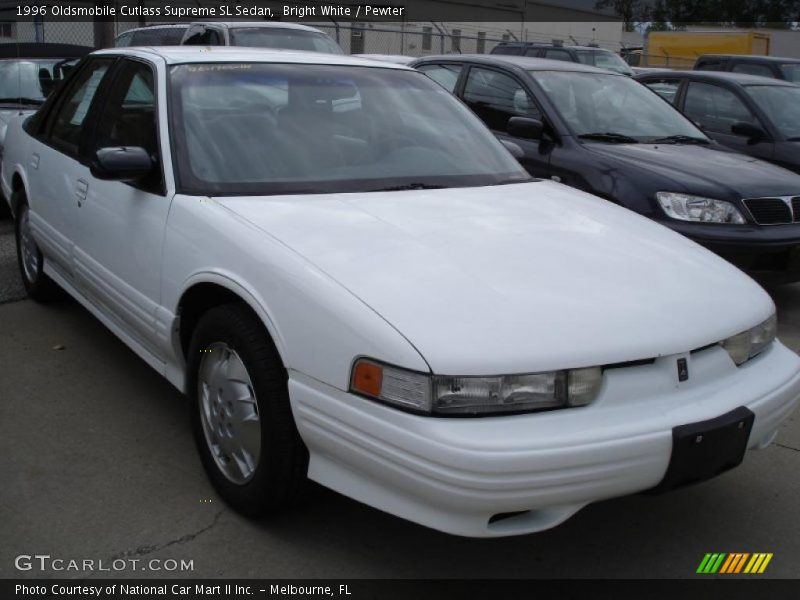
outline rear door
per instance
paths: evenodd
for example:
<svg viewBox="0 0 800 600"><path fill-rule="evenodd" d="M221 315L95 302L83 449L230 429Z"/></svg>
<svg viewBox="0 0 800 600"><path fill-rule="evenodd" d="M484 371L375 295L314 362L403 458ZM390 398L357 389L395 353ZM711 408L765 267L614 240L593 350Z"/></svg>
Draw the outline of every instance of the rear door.
<svg viewBox="0 0 800 600"><path fill-rule="evenodd" d="M102 93L109 71L116 59L111 57L96 57L86 61L57 99L34 135L28 159L28 189L32 228L38 244L54 269L70 281L73 271L73 252L76 233L76 212L79 204L83 201L86 189L77 174L82 168L82 152L87 130L93 120L97 99Z"/></svg>

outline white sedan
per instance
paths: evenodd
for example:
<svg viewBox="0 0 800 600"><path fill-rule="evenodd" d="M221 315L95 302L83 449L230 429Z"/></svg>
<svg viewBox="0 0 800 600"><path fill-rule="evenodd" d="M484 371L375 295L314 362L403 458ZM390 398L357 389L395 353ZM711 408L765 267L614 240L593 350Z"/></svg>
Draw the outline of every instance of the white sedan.
<svg viewBox="0 0 800 600"><path fill-rule="evenodd" d="M800 359L775 339L775 305L762 289L733 266L677 234L616 205L553 182L533 180L471 112L437 84L407 67L341 56L222 48L109 49L91 54L38 114L10 124L1 183L15 213L21 273L32 298L45 301L57 285L71 294L146 361L191 398L198 450L212 483L228 504L251 516L283 508L297 499L307 478L385 511L445 532L469 536L497 536L540 531L560 523L593 501L654 488L664 490L714 476L738 464L749 449L767 446L800 397Z"/></svg>

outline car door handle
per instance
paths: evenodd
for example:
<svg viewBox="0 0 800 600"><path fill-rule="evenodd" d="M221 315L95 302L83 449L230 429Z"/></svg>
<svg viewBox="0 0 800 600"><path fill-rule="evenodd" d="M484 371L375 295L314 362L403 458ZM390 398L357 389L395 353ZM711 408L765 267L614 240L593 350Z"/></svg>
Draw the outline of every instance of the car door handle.
<svg viewBox="0 0 800 600"><path fill-rule="evenodd" d="M86 200L88 192L89 185L87 181L83 179L78 179L76 183L76 196L78 204L78 208L82 206L82 202Z"/></svg>
<svg viewBox="0 0 800 600"><path fill-rule="evenodd" d="M30 165L32 169L38 169L39 164L40 160L40 155L37 153L33 153L31 157Z"/></svg>

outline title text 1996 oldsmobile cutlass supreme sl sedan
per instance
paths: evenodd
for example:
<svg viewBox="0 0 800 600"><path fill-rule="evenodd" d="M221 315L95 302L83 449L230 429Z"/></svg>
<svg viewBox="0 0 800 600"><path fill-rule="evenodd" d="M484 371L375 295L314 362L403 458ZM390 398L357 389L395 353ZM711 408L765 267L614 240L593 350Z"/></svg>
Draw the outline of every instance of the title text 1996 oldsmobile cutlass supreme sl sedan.
<svg viewBox="0 0 800 600"><path fill-rule="evenodd" d="M223 499L247 515L277 510L295 500L307 478L392 514L447 532L471 536L497 536L538 531L556 525L593 501L654 488L666 489L705 479L738 464L749 449L767 445L800 396L800 359L776 340L775 305L761 288L732 265L659 224L603 200L557 183L533 180L475 116L439 85L407 67L333 55L176 47L108 50L90 54L36 116L10 124L1 182L15 214L21 271L31 297L45 299L56 284L67 290L150 364L191 398L198 450L210 478Z"/></svg>

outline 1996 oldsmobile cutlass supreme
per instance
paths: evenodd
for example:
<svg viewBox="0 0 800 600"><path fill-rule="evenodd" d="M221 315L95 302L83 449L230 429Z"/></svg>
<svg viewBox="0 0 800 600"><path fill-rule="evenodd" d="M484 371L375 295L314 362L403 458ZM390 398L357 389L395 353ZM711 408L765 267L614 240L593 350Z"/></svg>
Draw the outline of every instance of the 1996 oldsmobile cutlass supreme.
<svg viewBox="0 0 800 600"><path fill-rule="evenodd" d="M340 56L236 49L174 48L105 50L89 55L36 116L9 125L1 184L15 214L20 267L30 296L44 301L57 285L69 292L145 360L191 398L193 423L201 459L215 488L228 503L251 516L277 510L294 501L308 478L392 514L456 535L496 536L539 531L557 525L592 501L655 488L666 489L708 478L740 463L747 450L768 445L800 396L800 359L776 340L775 305L757 284L728 263L663 226L595 197L550 181L534 181L472 113L428 77L405 67Z"/></svg>

